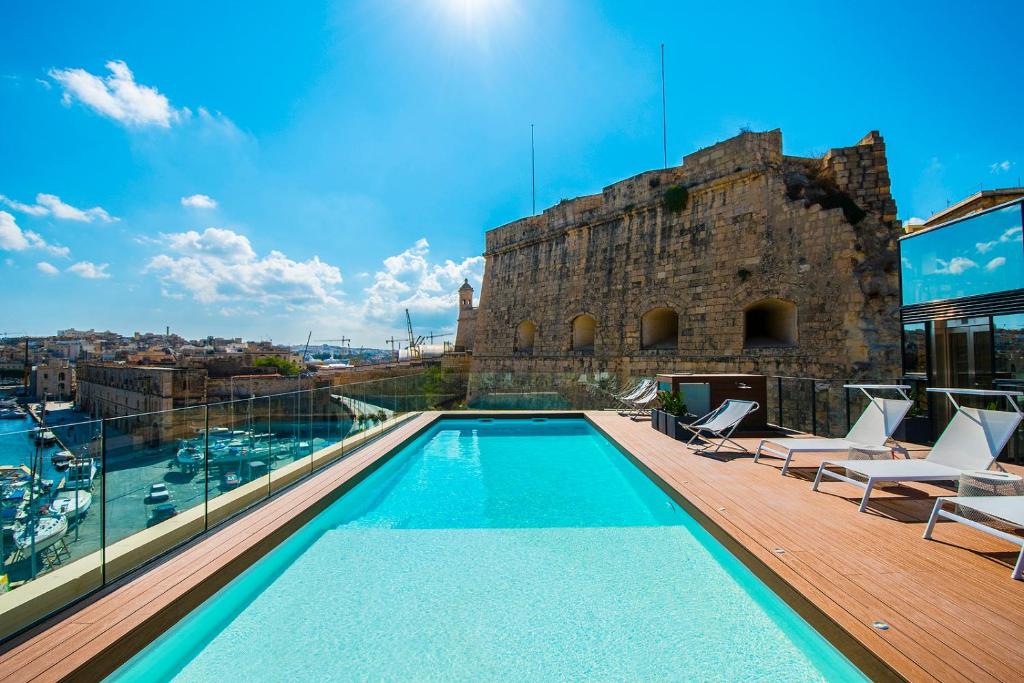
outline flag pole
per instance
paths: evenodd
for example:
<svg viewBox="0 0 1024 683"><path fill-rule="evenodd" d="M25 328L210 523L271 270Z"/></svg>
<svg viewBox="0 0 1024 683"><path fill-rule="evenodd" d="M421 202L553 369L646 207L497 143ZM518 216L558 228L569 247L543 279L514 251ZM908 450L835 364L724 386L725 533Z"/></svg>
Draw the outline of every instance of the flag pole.
<svg viewBox="0 0 1024 683"><path fill-rule="evenodd" d="M535 179L535 151L534 128L534 124L531 123L531 182L532 204L532 215L536 215L536 202Z"/></svg>
<svg viewBox="0 0 1024 683"><path fill-rule="evenodd" d="M661 43L661 71L663 122L663 159L664 167L667 168L667 123L666 106L665 75L664 43Z"/></svg>

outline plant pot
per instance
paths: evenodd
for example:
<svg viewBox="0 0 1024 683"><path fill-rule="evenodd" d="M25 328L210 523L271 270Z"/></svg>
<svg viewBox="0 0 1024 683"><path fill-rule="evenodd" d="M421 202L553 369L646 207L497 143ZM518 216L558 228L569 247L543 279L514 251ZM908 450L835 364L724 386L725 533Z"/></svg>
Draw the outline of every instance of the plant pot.
<svg viewBox="0 0 1024 683"><path fill-rule="evenodd" d="M678 426L678 417L671 414L665 413L666 427L664 433L672 439L678 439L680 434L685 430Z"/></svg>
<svg viewBox="0 0 1024 683"><path fill-rule="evenodd" d="M652 409L650 415L650 422L652 429L660 431L659 424L659 415L660 411L656 409Z"/></svg>
<svg viewBox="0 0 1024 683"><path fill-rule="evenodd" d="M899 441L908 442L916 444L925 445L932 443L933 439L932 420L927 416L912 416L905 418L895 432L894 437Z"/></svg>

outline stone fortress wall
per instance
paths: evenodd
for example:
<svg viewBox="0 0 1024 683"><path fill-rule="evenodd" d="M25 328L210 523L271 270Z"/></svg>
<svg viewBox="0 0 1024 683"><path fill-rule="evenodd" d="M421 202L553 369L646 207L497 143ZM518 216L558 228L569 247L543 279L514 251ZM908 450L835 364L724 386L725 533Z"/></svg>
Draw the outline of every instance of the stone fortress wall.
<svg viewBox="0 0 1024 683"><path fill-rule="evenodd" d="M460 317L459 338L471 339L472 369L478 373L611 373L634 376L673 371L740 372L833 379L884 379L898 376L900 368L899 294L896 240L902 232L892 197L883 138L873 131L854 146L833 149L821 158L783 156L780 130L745 133L686 156L681 166L647 172L607 187L599 194L563 201L541 213L486 232L486 265L479 306L472 316ZM472 333L461 328L475 323Z"/></svg>

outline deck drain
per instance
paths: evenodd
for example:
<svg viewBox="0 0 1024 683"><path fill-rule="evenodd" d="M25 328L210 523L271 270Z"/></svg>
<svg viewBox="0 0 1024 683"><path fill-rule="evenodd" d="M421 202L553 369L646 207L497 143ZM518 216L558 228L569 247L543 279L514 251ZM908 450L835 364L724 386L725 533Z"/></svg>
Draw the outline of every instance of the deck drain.
<svg viewBox="0 0 1024 683"><path fill-rule="evenodd" d="M889 624L881 620L877 620L872 623L872 625L875 629L884 631L890 629Z"/></svg>

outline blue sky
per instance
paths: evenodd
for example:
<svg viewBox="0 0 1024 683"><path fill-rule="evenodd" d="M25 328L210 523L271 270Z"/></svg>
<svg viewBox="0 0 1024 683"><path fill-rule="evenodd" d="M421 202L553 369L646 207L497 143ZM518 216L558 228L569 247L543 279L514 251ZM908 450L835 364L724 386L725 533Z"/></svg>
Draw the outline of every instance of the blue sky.
<svg viewBox="0 0 1024 683"><path fill-rule="evenodd" d="M634 3L441 0L319 3L204 2L4 3L0 13L0 261L6 290L0 332L44 334L69 326L123 331L172 329L189 337L210 334L293 342L346 335L373 347L403 328L407 306L420 332L452 328L456 313L454 290L464 277L480 282L484 230L530 213L529 124L536 124L538 209L662 165L658 44L666 43L669 159L676 164L685 153L735 134L740 127L783 129L785 152L806 156L853 143L872 128L885 135L900 218L923 217L980 188L1015 185L1024 173L1024 72L1018 66L1024 8L1015 2L965 12L963 3Z"/></svg>

